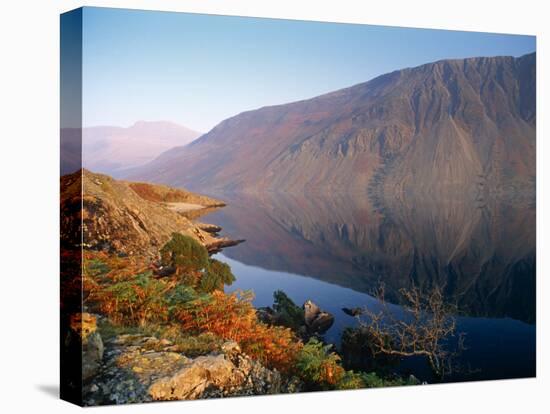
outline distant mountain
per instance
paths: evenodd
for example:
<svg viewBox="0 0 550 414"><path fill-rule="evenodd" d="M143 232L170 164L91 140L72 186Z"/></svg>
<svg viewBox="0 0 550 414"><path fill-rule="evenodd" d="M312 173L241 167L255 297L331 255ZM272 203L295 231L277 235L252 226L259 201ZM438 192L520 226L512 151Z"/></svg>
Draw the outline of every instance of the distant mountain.
<svg viewBox="0 0 550 414"><path fill-rule="evenodd" d="M148 164L129 172L128 177L213 192L232 190L251 191L259 190L299 192L308 191L366 192L370 189L377 192L475 192L485 188L501 191L534 188L536 111L535 96L535 53L519 57L486 57L439 61L386 74L364 83L307 100L245 112L224 121L190 145L169 150Z"/></svg>
<svg viewBox="0 0 550 414"><path fill-rule="evenodd" d="M148 163L163 152L174 147L183 146L189 143L202 134L187 128L170 122L150 122L140 121L127 128L108 126L101 126L84 128L82 132L83 166L91 170L115 175L124 169L131 168Z"/></svg>

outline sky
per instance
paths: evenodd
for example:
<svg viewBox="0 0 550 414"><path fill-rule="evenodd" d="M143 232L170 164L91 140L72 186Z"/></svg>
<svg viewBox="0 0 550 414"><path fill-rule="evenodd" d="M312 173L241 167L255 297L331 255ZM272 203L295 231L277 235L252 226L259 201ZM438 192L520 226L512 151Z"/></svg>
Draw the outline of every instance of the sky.
<svg viewBox="0 0 550 414"><path fill-rule="evenodd" d="M83 126L106 125L129 126L140 120L151 121L165 120L175 122L201 132L207 132L222 120L247 110L304 99L363 82L390 71L448 58L507 55L518 56L536 51L535 37L531 36L448 31L284 20L100 8L83 8L83 71Z"/></svg>

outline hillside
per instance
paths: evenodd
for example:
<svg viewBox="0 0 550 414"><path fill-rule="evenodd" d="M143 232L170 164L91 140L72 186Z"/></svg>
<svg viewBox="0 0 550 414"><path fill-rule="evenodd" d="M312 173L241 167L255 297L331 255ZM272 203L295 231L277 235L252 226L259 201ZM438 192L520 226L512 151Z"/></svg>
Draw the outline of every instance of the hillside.
<svg viewBox="0 0 550 414"><path fill-rule="evenodd" d="M153 254L169 240L173 232L179 232L197 239L207 247L218 244L220 240L200 228L189 219L175 211L161 199L154 200L169 192L171 202L191 203L204 207L223 206L222 202L214 199L180 190L171 190L166 187L119 181L105 175L92 173L86 169L61 177L61 192L62 232L61 237L62 243L81 239L73 235L78 233L80 225L80 213L82 205L82 242L85 248L112 251L129 254ZM135 192L136 184L140 190ZM145 187L148 191L144 192Z"/></svg>
<svg viewBox="0 0 550 414"><path fill-rule="evenodd" d="M471 58L460 60L444 60L383 75L365 83L307 100L245 112L224 121L188 146L169 150L145 166L130 171L127 177L205 191L329 191L366 193L368 189L379 192L460 192L475 193L479 187L490 187L495 191L505 191L534 186L535 164L535 53L517 58L511 57Z"/></svg>
<svg viewBox="0 0 550 414"><path fill-rule="evenodd" d="M102 126L83 128L82 132L83 162L84 167L94 171L115 175L122 170L146 164L165 151L175 147L184 146L202 134L185 127L169 122L150 122L140 121L127 128L108 126Z"/></svg>

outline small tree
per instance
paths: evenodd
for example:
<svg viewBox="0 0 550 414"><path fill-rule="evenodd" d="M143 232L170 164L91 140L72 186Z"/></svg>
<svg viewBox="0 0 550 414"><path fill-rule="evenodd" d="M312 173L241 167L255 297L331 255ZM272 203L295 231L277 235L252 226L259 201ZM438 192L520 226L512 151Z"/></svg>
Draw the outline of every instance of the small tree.
<svg viewBox="0 0 550 414"><path fill-rule="evenodd" d="M231 285L236 280L231 270L230 266L215 259L209 259L208 266L199 283L198 290L202 292L209 293L215 290L223 290L225 285Z"/></svg>
<svg viewBox="0 0 550 414"><path fill-rule="evenodd" d="M183 235L179 233L172 233L172 239L165 244L160 251L161 257L161 261L164 266L171 266L175 267L178 275L202 271L207 267L209 258L207 249L197 241L191 237Z"/></svg>
<svg viewBox="0 0 550 414"><path fill-rule="evenodd" d="M452 316L456 308L445 303L441 289L436 287L428 295L423 295L418 288L404 289L399 290L404 302L402 308L405 314L398 316L389 309L384 298L384 290L383 285L376 294L382 305L382 311L374 312L366 308L359 317L360 327L368 338L374 354L380 354L405 357L414 356L422 356L426 358L434 374L441 379L452 372L457 367L453 366L453 357L463 349L463 335L459 333L457 350L453 352L449 351L449 339L456 335L456 319Z"/></svg>
<svg viewBox="0 0 550 414"><path fill-rule="evenodd" d="M274 292L274 302L273 309L276 313L278 317L277 323L297 331L305 324L304 317L304 310L298 306L282 291L280 290Z"/></svg>

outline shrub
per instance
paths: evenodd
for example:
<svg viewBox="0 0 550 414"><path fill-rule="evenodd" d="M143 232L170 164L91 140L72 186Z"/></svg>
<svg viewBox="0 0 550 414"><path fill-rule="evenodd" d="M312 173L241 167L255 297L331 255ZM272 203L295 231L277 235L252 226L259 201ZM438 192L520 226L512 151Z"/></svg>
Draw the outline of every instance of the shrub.
<svg viewBox="0 0 550 414"><path fill-rule="evenodd" d="M134 278L136 274L143 273L148 270L149 264L146 259L138 255L127 257L122 257L104 252L98 251L84 251L83 262L82 260L84 278L101 284L117 282Z"/></svg>
<svg viewBox="0 0 550 414"><path fill-rule="evenodd" d="M442 289L436 286L430 292L423 292L418 288L413 286L409 289L401 289L399 292L402 297L404 316L398 315L389 308L384 297L384 289L382 285L377 295L383 307L377 313L365 307L360 318L360 327L369 343L369 347L375 355L383 355L399 357L421 357L426 358L433 372L440 381L448 375L462 368L456 364L456 357L464 348L463 341L465 337L458 333L457 350L450 350L450 339L456 335L456 319L453 315L456 311L456 307L446 303Z"/></svg>
<svg viewBox="0 0 550 414"><path fill-rule="evenodd" d="M199 296L195 290L191 287L184 284L179 283L165 293L164 297L167 307L168 312L171 317L174 313L178 312L182 304L196 300Z"/></svg>
<svg viewBox="0 0 550 414"><path fill-rule="evenodd" d="M249 329L250 326L254 323L256 316L253 308L248 300L249 297L247 293L242 298L238 298L237 294L226 295L222 292L218 291L214 291L211 295L204 295L196 299L181 306L176 316L182 324L184 330L199 333L205 331L212 332L225 339L231 339L239 342Z"/></svg>
<svg viewBox="0 0 550 414"><path fill-rule="evenodd" d="M285 373L290 372L294 367L297 356L303 345L295 336L290 329L278 326L269 326L261 322L256 322L251 328L250 333L241 340L240 344L244 352L265 365L271 368L275 368Z"/></svg>
<svg viewBox="0 0 550 414"><path fill-rule="evenodd" d="M183 305L177 315L185 331L196 333L209 332L224 339L234 340L239 343L245 353L258 360L270 367L285 371L290 370L302 345L295 337L291 330L280 327L270 327L258 321L255 310L251 303L252 295L246 292L239 296L235 293L229 295L217 290L210 295L206 295Z"/></svg>
<svg viewBox="0 0 550 414"><path fill-rule="evenodd" d="M340 357L335 353L331 351L332 345L325 345L313 337L303 347L298 356L296 363L297 373L302 379L307 384L314 387L318 385L322 389L331 389L335 387L337 383L341 380L345 372L340 363Z"/></svg>
<svg viewBox="0 0 550 414"><path fill-rule="evenodd" d="M303 309L297 306L283 291L279 290L274 292L274 303L273 308L278 316L278 323L282 325L290 328L296 331L304 324L304 313Z"/></svg>
<svg viewBox="0 0 550 414"><path fill-rule="evenodd" d="M183 235L179 233L172 233L172 239L165 244L160 251L161 255L161 261L164 266L174 266L177 270L177 274L184 274L192 272L196 272L204 270L208 265L209 258L207 249L197 241L191 237Z"/></svg>
<svg viewBox="0 0 550 414"><path fill-rule="evenodd" d="M360 373L366 388L386 387L391 386L416 385L420 382L415 378L411 376L410 378L406 380L398 377L394 378L384 378L379 376L374 372L367 373Z"/></svg>
<svg viewBox="0 0 550 414"><path fill-rule="evenodd" d="M336 389L341 390L345 390L365 388L366 384L364 378L365 374L361 373L357 373L351 370L349 371L345 371L344 373L336 385Z"/></svg>
<svg viewBox="0 0 550 414"><path fill-rule="evenodd" d="M151 272L148 272L139 274L132 279L112 284L97 292L96 298L99 303L100 310L112 319L115 323L126 323L143 325L149 321L165 321L168 316L168 308L163 296L166 286L164 282L151 278Z"/></svg>
<svg viewBox="0 0 550 414"><path fill-rule="evenodd" d="M362 372L346 371L345 372L340 380L336 385L336 389L343 390L366 388L373 388L393 386L414 385L419 383L414 377L408 380L397 378L392 379L380 377L377 373L373 372L366 373Z"/></svg>
<svg viewBox="0 0 550 414"><path fill-rule="evenodd" d="M204 293L209 293L215 290L223 290L224 285L229 285L236 280L228 265L215 259L210 259L206 248L194 239L190 237L178 233L174 233L171 240L165 244L161 250L161 261L164 266L173 266L176 270L176 274L182 283L194 288L198 291Z"/></svg>
<svg viewBox="0 0 550 414"><path fill-rule="evenodd" d="M202 292L211 292L215 290L223 290L225 285L231 285L235 281L235 277L231 271L230 266L215 259L210 259L206 270L199 281L197 289Z"/></svg>
<svg viewBox="0 0 550 414"><path fill-rule="evenodd" d="M368 371L374 371L384 375L394 370L399 364L399 356L378 353L374 347L371 333L367 330L361 327L346 327L342 333L341 338L341 352L343 360L343 365L351 369L358 369ZM388 337L387 340L390 341L392 339Z"/></svg>

